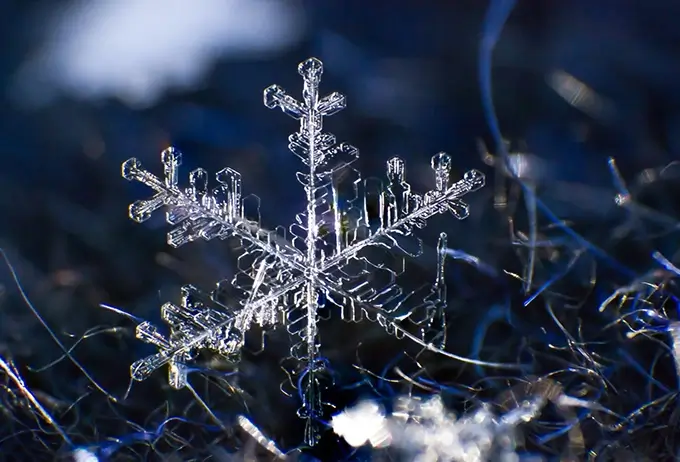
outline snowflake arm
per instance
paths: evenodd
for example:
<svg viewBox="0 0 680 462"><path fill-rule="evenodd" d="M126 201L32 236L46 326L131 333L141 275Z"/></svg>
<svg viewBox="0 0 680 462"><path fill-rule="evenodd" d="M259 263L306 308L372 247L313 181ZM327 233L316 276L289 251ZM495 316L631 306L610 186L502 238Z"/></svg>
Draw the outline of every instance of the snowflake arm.
<svg viewBox="0 0 680 462"><path fill-rule="evenodd" d="M130 367L132 379L139 381L145 380L151 373L167 364L169 368L168 382L173 388L180 389L187 385L187 364L194 356L196 351L202 348L207 348L228 356L238 353L243 344L243 338L257 312L277 303L290 292L295 290L302 283L298 280L293 280L267 295L255 300L251 298L250 302L236 312L219 303L215 296L211 296L209 301L193 286L187 285L182 288L182 302L180 306L169 303L164 304L161 310L162 319L170 326L170 335L166 337L161 334L156 326L146 321L138 325L136 331L137 338L158 348L158 353L136 361ZM208 307L209 303L216 307Z"/></svg>
<svg viewBox="0 0 680 462"><path fill-rule="evenodd" d="M298 333L301 341L291 347L291 354L306 365L299 379L304 397L302 406L298 412L300 416L306 419L305 442L313 446L318 438L317 421L322 415L318 375L324 368L324 362L319 359L318 324L319 297L323 289L317 256L319 242L318 231L317 192L323 189L324 178L329 174L329 170L323 170L331 158L341 155L356 155L356 149L346 144L335 146L335 138L330 134L322 132L324 117L334 114L345 107L345 97L336 92L319 100L319 83L324 68L318 59L312 58L301 63L297 70L303 78L303 101L299 102L288 96L283 89L275 85L271 86L264 91L264 104L270 108L279 108L285 113L300 121L300 129L289 137L289 149L300 158L308 168L308 172L297 172L298 181L304 186L307 206L305 214L297 218L304 232L305 257L304 261L306 281L302 292L295 295L294 311L303 314L297 319Z"/></svg>
<svg viewBox="0 0 680 462"><path fill-rule="evenodd" d="M138 338L159 348L159 353L135 362L131 367L131 377L136 380L144 380L155 370L166 364L170 365L168 381L173 388L181 388L185 386L187 374L186 364L191 358L192 352L200 348L212 346L226 354L232 347L225 341L229 336L234 318L230 313L209 308L198 300L199 292L192 286L187 285L182 288L182 304L178 306L168 302L161 307L161 317L171 328L171 334L166 339L150 322L143 322L137 326L136 333Z"/></svg>
<svg viewBox="0 0 680 462"><path fill-rule="evenodd" d="M181 163L181 152L171 147L162 152L161 159L164 166L164 181L143 168L139 160L133 157L122 164L122 176L129 181L137 181L157 191L151 199L134 201L129 208L129 217L138 222L146 221L154 211L164 206L167 206L166 221L175 227L168 234L168 244L175 248L200 238L207 240L217 238L224 239L231 236L235 236L257 247L268 254L274 256L286 266L300 270L305 270L300 261L303 254L283 240L272 240L267 232L261 229L258 223L251 222L244 215L240 173L230 168L223 169L215 175L219 185L211 191L207 188L208 178L207 172L200 168L191 172L189 177L191 186L184 191L177 186L178 168Z"/></svg>
<svg viewBox="0 0 680 462"><path fill-rule="evenodd" d="M411 193L410 185L405 181L404 161L396 157L388 160L387 169L390 184L380 197L380 224L378 229L368 237L353 243L326 261L321 271L327 271L355 255L364 248L383 244L386 238L397 235L409 235L414 226L420 228L424 227L428 218L448 210L458 219L465 219L469 213L469 206L459 198L483 187L485 183L485 176L477 170L467 171L461 180L449 185L449 177L451 157L444 153L440 153L432 157L432 166L435 176L436 187L422 196ZM401 192L398 196L394 194L395 190Z"/></svg>

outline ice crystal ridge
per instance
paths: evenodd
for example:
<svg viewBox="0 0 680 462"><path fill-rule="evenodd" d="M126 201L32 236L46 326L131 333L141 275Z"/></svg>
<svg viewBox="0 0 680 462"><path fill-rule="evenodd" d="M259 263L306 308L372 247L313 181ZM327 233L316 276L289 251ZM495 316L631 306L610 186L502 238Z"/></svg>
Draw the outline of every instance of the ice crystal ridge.
<svg viewBox="0 0 680 462"><path fill-rule="evenodd" d="M302 102L295 99L275 84L264 90L264 106L279 109L300 122L299 130L289 137L289 148L306 167L296 175L305 192L307 207L289 228L263 229L260 225L257 196L242 197L241 174L227 167L216 174L217 186L208 190L208 173L200 168L190 172L188 189L178 187L178 171L182 155L172 147L160 154L165 174L162 179L143 169L138 159L128 159L122 166L122 177L144 183L156 192L152 198L130 204L130 218L141 223L155 211L165 205L167 222L174 227L167 235L169 245L178 247L198 239L235 239L240 243L239 271L232 281L221 281L210 295L202 293L192 286L183 287L181 304L165 303L161 315L171 330L167 337L147 321L137 326L137 338L156 346L160 352L131 364L131 375L141 381L163 365L169 365L169 385L179 389L187 384L187 366L198 350L209 349L224 355L236 355L244 345L244 335L254 323L264 327L284 324L295 339L289 355L298 362L293 382L304 399L298 414L307 420L306 443L314 444L317 433L313 424L321 415L320 380L325 364L319 353L318 311L330 302L341 307L343 319L356 322L365 317L381 324L391 335L405 335L428 346L443 346L446 296L444 282L445 233L439 235L438 266L434 284L413 288L396 282L404 267L403 256L394 258L395 250L416 257L422 248L412 229L424 227L429 217L449 210L460 220L468 215L468 207L460 198L484 185L484 177L479 171L468 171L461 180L450 185L451 158L443 152L431 158L436 187L423 195L414 193L405 179L404 161L396 157L387 161L387 187L373 180L362 180L350 164L359 157L357 149L346 143L337 144L334 135L322 132L322 119L345 108L345 97L337 92L319 99L319 84L323 69L320 60L311 57L297 67L304 81ZM221 295L228 284L243 296L227 304ZM405 326L410 325L419 332L413 335Z"/></svg>

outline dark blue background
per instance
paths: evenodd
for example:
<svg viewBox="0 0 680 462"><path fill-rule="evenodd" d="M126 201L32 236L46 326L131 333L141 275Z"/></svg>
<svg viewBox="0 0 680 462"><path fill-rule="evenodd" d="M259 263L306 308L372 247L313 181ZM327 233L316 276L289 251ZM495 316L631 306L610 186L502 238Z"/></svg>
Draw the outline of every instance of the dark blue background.
<svg viewBox="0 0 680 462"><path fill-rule="evenodd" d="M175 297L182 282L209 288L219 274L229 274L233 262L219 256L210 244L169 252L160 218L138 226L127 218L127 205L148 192L120 178L120 163L136 156L150 169L160 172L159 152L170 143L185 152L182 177L199 165L213 172L227 165L242 171L245 191L261 196L263 221L269 226L288 223L305 203L294 177L299 162L286 149L288 134L296 129L294 121L262 106L262 90L273 82L297 96L301 87L295 65L311 55L324 60L323 90L346 93L349 107L326 122L327 129L360 149L362 172L382 176L386 159L397 154L406 160L412 185L421 190L431 186L429 158L440 150L453 155L456 176L473 167L489 174L489 187L470 198L473 213L466 222L433 224L422 236L433 246L441 226L447 226L450 246L473 254L497 268L510 268L507 224L492 207L494 170L483 163L476 142L481 139L494 148L482 108L477 63L486 2L468 0L416 2L314 0L300 3L307 23L301 42L257 60L225 56L216 62L200 89L170 91L150 107L136 110L111 97L88 102L63 95L44 107L28 109L18 104L11 85L18 69L50 37L36 25L36 18L49 21L49 9L37 2L3 0L0 6L0 98L0 241L37 309L61 338L76 337L97 324L116 325L125 321L97 307L108 302L146 319L156 319L161 302ZM514 147L525 147L548 166L539 180L539 196L559 216L618 261L641 274L655 267L649 256L656 249L671 258L678 247L673 233L651 238L643 232L630 242L613 240L611 230L625 220L626 214L614 205L615 188L606 160L614 156L625 179L633 184L643 170L663 167L680 158L680 3L669 0L547 1L519 0L494 52L493 92L501 128ZM25 370L27 365L39 366L57 358L52 340L20 300L7 268L0 272L0 348L20 365L31 385L71 402L89 387L80 374L64 363L39 375ZM94 337L77 354L103 385L124 392L128 364L146 351L126 331L112 338ZM558 69L576 77L613 104L611 118L594 118L571 106L545 82ZM278 404L265 405L259 421L288 448L296 445L292 404L278 414ZM83 428L108 406L91 396L83 401L80 445L131 431L126 426L104 425L97 436ZM677 216L672 184L643 188L646 202L674 222ZM469 281L458 288L464 301L474 300L480 310L493 299ZM598 288L603 297L629 280L627 273L605 273ZM120 412L139 424L150 411L139 404ZM277 403L277 376L268 383L270 399ZM370 355L378 365L388 355L377 350ZM160 380L139 392L152 395ZM251 374L266 382L267 372L257 371ZM31 455L31 443L16 443ZM462 354L468 351L465 338L460 338ZM276 367L276 356L262 361ZM354 351L340 355L353 362ZM522 211L516 222L527 222Z"/></svg>

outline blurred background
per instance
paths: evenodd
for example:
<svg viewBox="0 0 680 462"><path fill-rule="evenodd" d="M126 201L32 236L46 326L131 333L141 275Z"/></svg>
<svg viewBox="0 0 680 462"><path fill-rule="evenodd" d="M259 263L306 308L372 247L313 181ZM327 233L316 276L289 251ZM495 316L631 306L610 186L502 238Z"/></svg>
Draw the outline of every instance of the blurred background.
<svg viewBox="0 0 680 462"><path fill-rule="evenodd" d="M454 179L473 167L488 174L488 187L469 197L471 217L463 222L436 222L421 235L432 247L443 225L449 234L449 245L479 258L497 272L521 273L527 257L513 246L513 232L528 234L529 217L509 185L504 203L500 169L482 108L477 63L487 1L235 0L73 0L54 2L0 1L2 52L0 62L0 244L31 302L54 333L68 348L87 333L73 353L95 380L111 394L122 397L127 387L130 363L149 351L134 338L134 322L99 307L102 302L155 322L161 303L177 298L179 286L187 282L207 289L232 270L234 262L210 243L169 250L162 216L139 225L128 219L127 204L149 195L147 190L120 177L120 164L133 155L152 171L160 172L159 152L171 144L185 153L181 179L198 165L212 172L228 166L242 172L244 191L260 196L263 221L267 226L289 223L305 202L294 175L299 163L287 150L287 135L297 129L293 120L262 106L262 89L276 82L297 97L301 88L296 64L312 55L324 61L323 92L339 91L347 96L348 108L326 122L326 129L360 149L359 169L367 176L383 176L385 161L396 154L406 160L410 183L420 192L432 187L430 156L444 150L454 157ZM502 132L509 142L518 176L529 182L552 212L615 260L597 288L602 297L655 267L649 256L656 249L671 259L676 251L676 162L680 157L680 3L669 0L519 1L496 47L493 64L493 93ZM164 459L192 447L214 457L228 445L207 429L178 423L171 438L150 436L165 418L175 415L210 423L188 394L163 389L164 376L135 386L127 404L113 404L68 360L51 365L61 354L46 329L22 299L8 265L0 267L0 354L15 365L33 391L70 434L76 446L112 447L111 437L126 442L110 452L114 460ZM278 355L271 351L245 361L239 377L255 423L287 450L299 444L302 428L294 415L296 404L279 396ZM46 460L67 447L29 409L7 380L2 409L8 417L0 427L0 460ZM454 283L452 307L460 312L494 304L495 293L522 299L522 288L462 268L464 282ZM396 343L352 327L352 336L362 345L364 360L378 367L400 350ZM585 267L561 290L580 298L590 274ZM355 346L328 353L345 369L357 360ZM234 398L209 403L221 413L244 412L242 402ZM641 218L620 204L642 204L649 213ZM548 231L551 220L539 218L543 239L560 239ZM631 195L627 197L608 159L612 158ZM356 395L338 393L338 407L353 401ZM469 340L461 333L459 354L469 353ZM473 316L462 319L473 327L478 320ZM550 268L536 279L547 281Z"/></svg>

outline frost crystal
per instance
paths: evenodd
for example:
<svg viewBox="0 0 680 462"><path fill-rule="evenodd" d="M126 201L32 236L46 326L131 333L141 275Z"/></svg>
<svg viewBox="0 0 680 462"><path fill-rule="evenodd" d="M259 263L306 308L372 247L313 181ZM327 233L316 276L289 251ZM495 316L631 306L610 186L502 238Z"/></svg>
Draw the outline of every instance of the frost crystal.
<svg viewBox="0 0 680 462"><path fill-rule="evenodd" d="M337 144L334 135L322 131L322 119L345 108L345 97L338 92L319 98L319 83L323 69L320 60L311 57L297 68L304 81L302 102L295 99L275 84L264 90L265 107L278 108L301 123L298 131L289 136L289 148L305 165L296 177L304 190L307 206L288 229L281 227L269 231L260 226L257 196L242 197L241 174L227 167L216 174L217 186L209 190L207 171L198 168L189 174L190 188L178 187L178 171L182 155L172 147L160 154L165 174L162 179L143 169L138 159L130 159L122 165L122 177L144 183L156 192L152 198L130 204L130 218L141 223L155 211L165 205L167 222L174 227L168 234L168 243L175 248L198 239L236 239L240 244L239 271L231 281L220 281L215 291L205 296L192 286L184 286L181 305L166 303L162 308L162 317L171 330L166 337L147 321L137 327L137 337L158 347L159 353L135 362L131 367L132 378L142 381L162 365L169 364L169 383L177 389L187 385L187 365L200 349L209 349L224 355L239 354L246 333L254 323L264 327L283 323L295 338L289 355L299 364L293 374L303 402L298 414L307 420L306 444L314 444L318 434L314 424L322 414L320 391L325 362L319 354L318 311L330 303L341 307L343 320L358 322L364 317L380 323L392 335L406 335L432 348L444 346L445 307L444 260L446 253L446 234L439 235L438 266L434 283L419 287L396 281L404 271L404 255L395 258L396 250L410 257L420 255L422 242L413 235L413 228L423 228L430 216L448 211L461 220L468 215L468 206L459 198L484 186L484 176L476 170L469 171L458 182L450 183L451 158L443 152L431 158L436 187L422 195L413 192L405 179L404 161L396 157L387 161L387 186L373 180L362 180L350 164L359 157L357 149L346 143ZM242 296L227 304L221 295L229 284ZM408 324L420 331L417 335L408 333Z"/></svg>
<svg viewBox="0 0 680 462"><path fill-rule="evenodd" d="M534 419L544 403L541 399L526 400L516 409L501 416L495 415L487 405L474 412L458 417L446 409L440 396L436 395L426 400L410 396L402 396L395 402L393 414L387 416L378 404L368 401L363 402L334 416L331 422L334 432L342 437L354 448L368 443L375 448L394 447L413 456L410 460L425 462L447 461L452 462L484 462L489 461L516 462L520 459L516 452L516 427L521 423Z"/></svg>
<svg viewBox="0 0 680 462"><path fill-rule="evenodd" d="M493 403L482 403L477 409L458 415L446 408L441 395L434 395L428 398L402 394L391 404L392 412L387 414L381 405L371 401L363 401L333 416L330 423L333 431L353 447L359 447L367 444L375 448L391 447L408 456L408 460L423 462L497 462L544 461L543 457L530 455L525 451L526 444L520 427L532 421L536 423L548 404L564 419L565 426L555 431L555 435L565 433L569 440L566 450L556 460L577 460L576 453L584 445L583 434L579 427L577 409L604 409L595 402L567 395L562 385L553 379L528 377L527 381L521 382L503 393ZM518 453L521 447L523 454Z"/></svg>

